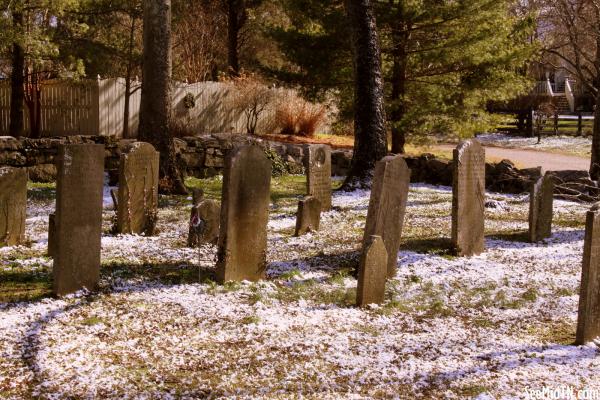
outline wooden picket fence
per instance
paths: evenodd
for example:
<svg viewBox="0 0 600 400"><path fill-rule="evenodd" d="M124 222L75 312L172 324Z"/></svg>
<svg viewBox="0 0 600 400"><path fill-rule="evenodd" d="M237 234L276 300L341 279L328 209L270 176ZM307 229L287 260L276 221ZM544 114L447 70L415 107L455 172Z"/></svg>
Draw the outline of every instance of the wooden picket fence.
<svg viewBox="0 0 600 400"><path fill-rule="evenodd" d="M54 80L44 82L41 92L41 136L96 135L121 137L124 124L125 93L125 80L121 78L75 81ZM194 133L223 132L246 132L246 118L243 112L237 111L232 106L235 94L228 84L217 82L202 82L190 84L174 82L172 87L173 101L173 116L185 130ZM9 82L0 80L0 135L5 135L9 133L10 89ZM129 132L137 132L141 94L140 82L134 82L130 103ZM269 122L273 115L276 101L260 117L257 128L258 133L268 130ZM195 104L194 108L185 108L184 99L187 94L193 95ZM29 132L29 118L27 108L25 106L25 130Z"/></svg>

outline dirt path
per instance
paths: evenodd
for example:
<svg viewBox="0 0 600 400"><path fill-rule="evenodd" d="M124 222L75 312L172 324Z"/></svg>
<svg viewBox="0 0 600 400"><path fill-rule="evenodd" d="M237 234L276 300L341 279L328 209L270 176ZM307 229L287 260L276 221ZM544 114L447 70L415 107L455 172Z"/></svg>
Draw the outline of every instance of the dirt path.
<svg viewBox="0 0 600 400"><path fill-rule="evenodd" d="M590 160L587 158L533 150L504 148L491 146L486 146L486 161L491 162L498 162L504 159L510 159L518 168L527 168L541 166L545 170L585 170L589 169ZM445 151L451 151L456 145L444 145L436 145L435 148Z"/></svg>

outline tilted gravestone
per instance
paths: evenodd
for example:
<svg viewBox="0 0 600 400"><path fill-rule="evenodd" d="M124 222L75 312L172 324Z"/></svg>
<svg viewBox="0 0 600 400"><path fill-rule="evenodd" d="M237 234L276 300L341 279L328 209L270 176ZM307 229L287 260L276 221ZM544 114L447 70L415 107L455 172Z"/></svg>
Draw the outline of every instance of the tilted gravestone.
<svg viewBox="0 0 600 400"><path fill-rule="evenodd" d="M55 226L54 234L55 240L53 275L54 292L58 295L65 295L84 288L92 290L97 286L99 279L101 248L104 168L104 146L93 144L79 144L59 146L57 164L57 188Z"/></svg>
<svg viewBox="0 0 600 400"><path fill-rule="evenodd" d="M578 319L576 337L576 344L582 345L600 337L600 210L599 204L595 204L587 213L586 218L586 226L584 244L578 315Z"/></svg>
<svg viewBox="0 0 600 400"><path fill-rule="evenodd" d="M126 148L120 159L117 210L117 233L125 233L153 235L155 226L158 201L159 154L150 143L136 142Z"/></svg>
<svg viewBox="0 0 600 400"><path fill-rule="evenodd" d="M452 206L452 244L457 255L462 256L470 256L479 254L484 251L484 214L485 192L485 150L475 138L460 143L454 151L453 191Z"/></svg>
<svg viewBox="0 0 600 400"><path fill-rule="evenodd" d="M385 294L385 287L387 276L388 257L383 239L379 236L370 236L365 242L359 267L359 272L357 288L357 306L362 307L371 304L380 304L384 302Z"/></svg>
<svg viewBox="0 0 600 400"><path fill-rule="evenodd" d="M400 244L407 200L410 180L410 170L402 156L386 156L377 163L375 168L363 241L363 246L374 235L381 236L386 248L388 260L387 271L388 277L394 277L397 267L397 256Z"/></svg>
<svg viewBox="0 0 600 400"><path fill-rule="evenodd" d="M547 173L532 184L530 195L529 224L529 240L532 242L538 242L544 239L551 237L552 231L553 205L553 199L554 185L552 176Z"/></svg>
<svg viewBox="0 0 600 400"><path fill-rule="evenodd" d="M28 177L26 169L21 168L4 167L0 169L0 247L17 245L23 242L25 235L26 206L27 202L27 183Z"/></svg>
<svg viewBox="0 0 600 400"><path fill-rule="evenodd" d="M270 195L271 163L262 149L257 146L243 146L231 150L227 156L223 178L220 229L218 244L217 278L219 282L248 280L254 282L263 278L266 268L267 225L268 221Z"/></svg>
<svg viewBox="0 0 600 400"><path fill-rule="evenodd" d="M305 198L299 201L296 220L295 236L299 236L312 231L318 231L320 224L321 204L319 200L312 196L306 196Z"/></svg>
<svg viewBox="0 0 600 400"><path fill-rule="evenodd" d="M206 199L193 206L191 213L189 225L188 243L188 247L196 247L205 244L217 244L219 235L220 213L221 208L220 203L214 200Z"/></svg>
<svg viewBox="0 0 600 400"><path fill-rule="evenodd" d="M332 201L331 172L331 150L329 146L325 145L310 145L307 149L307 153L305 159L305 166L307 178L307 194L316 198L321 202L321 211L327 211L331 209Z"/></svg>

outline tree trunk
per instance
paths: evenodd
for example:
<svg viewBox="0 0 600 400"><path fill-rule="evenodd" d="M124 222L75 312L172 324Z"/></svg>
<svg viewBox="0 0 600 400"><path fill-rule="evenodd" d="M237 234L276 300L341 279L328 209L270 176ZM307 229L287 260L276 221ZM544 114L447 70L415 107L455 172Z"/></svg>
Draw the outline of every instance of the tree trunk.
<svg viewBox="0 0 600 400"><path fill-rule="evenodd" d="M143 5L143 65L142 72L143 76L140 108L139 139L151 143L160 153L160 188L161 193L180 194L187 193L183 180L183 176L177 163L174 141L169 132L172 111L170 82L172 65L171 54L171 0L144 0Z"/></svg>
<svg viewBox="0 0 600 400"><path fill-rule="evenodd" d="M10 124L9 131L11 136L18 137L23 136L24 130L24 101L25 97L24 90L24 72L25 56L23 48L19 43L13 42L12 60L11 83L10 118ZM23 24L23 13L13 13L13 25L17 31Z"/></svg>
<svg viewBox="0 0 600 400"><path fill-rule="evenodd" d="M381 58L375 19L370 0L344 0L345 7L351 32L354 63L354 124L355 136L353 157L349 174L344 183L344 189L350 189L369 186L375 163L387 154L387 139L385 125L385 115L383 99L383 81L381 71Z"/></svg>
<svg viewBox="0 0 600 400"><path fill-rule="evenodd" d="M228 65L230 74L234 76L239 76L240 69L239 67L238 44L240 26L239 22L239 11L241 0L227 0L227 24L228 44L227 42L228 50Z"/></svg>
<svg viewBox="0 0 600 400"><path fill-rule="evenodd" d="M123 124L122 136L125 140L130 137L129 125L130 113L131 82L132 77L133 63L133 53L135 33L135 28L136 18L131 16L131 21L129 39L128 57L127 61L125 81L124 115Z"/></svg>
<svg viewBox="0 0 600 400"><path fill-rule="evenodd" d="M600 91L596 94L595 99L594 115L593 130L592 145L591 154L590 175L593 180L600 180Z"/></svg>
<svg viewBox="0 0 600 400"><path fill-rule="evenodd" d="M393 60L391 90L391 110L390 114L392 146L391 152L397 154L405 154L405 149L406 137L404 129L399 126L406 112L406 107L404 102L404 98L406 93L407 67L408 58L407 49L408 39L409 41L408 25L401 19L404 17L401 8L398 13L398 17L399 21L397 29L392 34L393 45L392 54Z"/></svg>

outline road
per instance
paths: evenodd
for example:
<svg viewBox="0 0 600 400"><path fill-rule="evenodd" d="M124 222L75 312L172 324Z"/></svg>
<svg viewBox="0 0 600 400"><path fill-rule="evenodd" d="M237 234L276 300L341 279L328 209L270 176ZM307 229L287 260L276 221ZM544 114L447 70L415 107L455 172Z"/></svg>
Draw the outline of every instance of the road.
<svg viewBox="0 0 600 400"><path fill-rule="evenodd" d="M504 159L509 159L519 168L527 168L540 166L545 170L589 170L590 159L583 157L533 150L505 148L490 146L485 146L486 154L486 161L491 162L498 162ZM443 144L434 146L441 150L450 151L456 146Z"/></svg>

